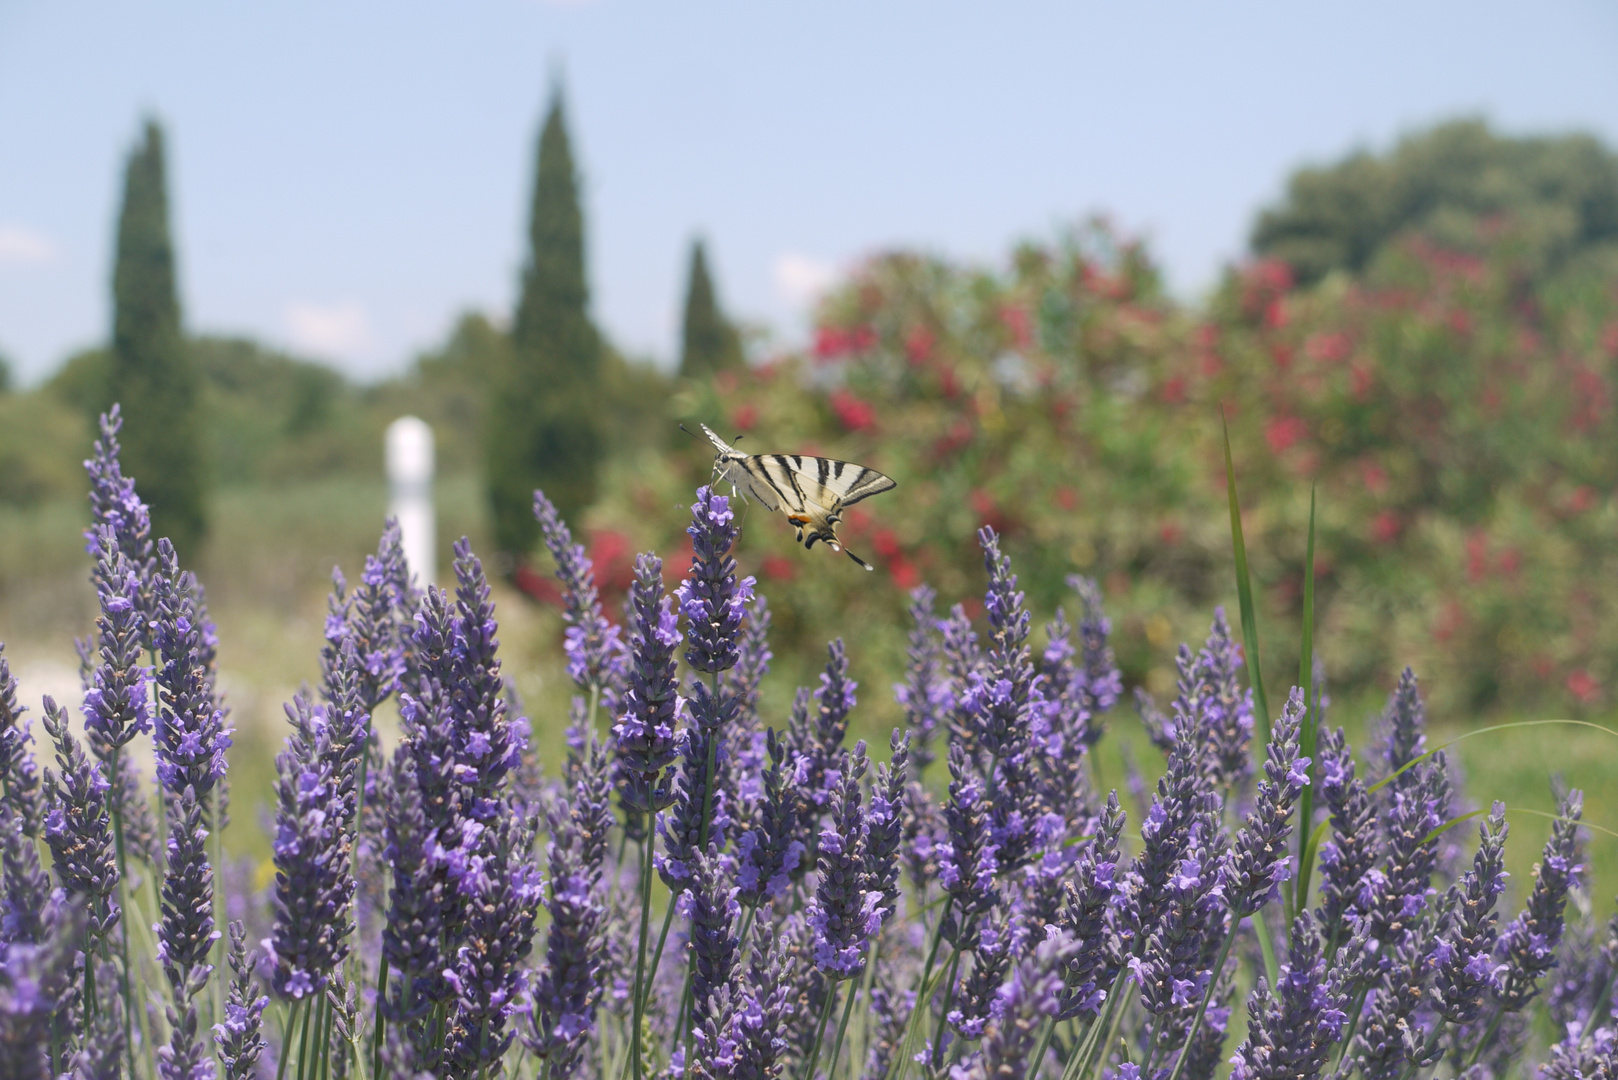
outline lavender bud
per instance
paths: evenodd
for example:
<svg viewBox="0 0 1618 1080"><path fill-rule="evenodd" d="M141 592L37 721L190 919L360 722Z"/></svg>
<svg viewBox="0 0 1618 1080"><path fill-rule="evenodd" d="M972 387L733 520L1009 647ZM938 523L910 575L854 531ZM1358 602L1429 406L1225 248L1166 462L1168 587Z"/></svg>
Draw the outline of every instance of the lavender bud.
<svg viewBox="0 0 1618 1080"><path fill-rule="evenodd" d="M231 945L228 960L234 976L226 999L224 1020L214 1025L213 1031L225 1080L252 1080L257 1074L257 1064L266 1045L261 1028L263 1011L270 999L255 993L254 967L257 957L247 951L245 928L239 920L229 925Z"/></svg>
<svg viewBox="0 0 1618 1080"><path fill-rule="evenodd" d="M1086 731L1086 741L1093 745L1105 732L1098 719L1113 707L1122 694L1122 678L1109 643L1111 624L1104 611L1101 591L1094 579L1072 574L1066 581L1080 597L1083 609L1079 632L1083 678L1083 707L1089 718Z"/></svg>
<svg viewBox="0 0 1618 1080"><path fill-rule="evenodd" d="M746 906L757 907L767 899L773 900L784 896L791 881L801 877L807 868L804 858L806 846L797 836L799 795L785 765L787 747L773 728L766 732L767 750L771 763L763 777L763 796L758 805L758 820L749 823L736 841L738 901Z"/></svg>
<svg viewBox="0 0 1618 1080"><path fill-rule="evenodd" d="M1506 966L1496 998L1506 1011L1519 1011L1539 993L1539 979L1556 966L1555 952L1563 934L1565 905L1583 867L1578 861L1578 823L1582 815L1583 793L1575 788L1563 799L1535 875L1535 884L1525 908L1502 933L1497 951Z"/></svg>
<svg viewBox="0 0 1618 1080"><path fill-rule="evenodd" d="M582 545L574 544L571 532L550 500L540 491L534 491L534 513L540 524L542 536L556 563L556 576L563 586L564 619L568 625L564 641L569 676L583 691L598 691L609 715L616 715L627 667L627 650L620 638L620 628L610 624L604 615L594 577L593 566Z"/></svg>
<svg viewBox="0 0 1618 1080"><path fill-rule="evenodd" d="M0 785L3 789L4 800L15 816L17 825L30 837L38 837L42 811L39 798L39 776L33 756L28 747L31 738L26 721L22 719L26 709L17 703L17 684L4 655L4 645L0 642Z"/></svg>
<svg viewBox="0 0 1618 1080"><path fill-rule="evenodd" d="M1327 978L1320 938L1308 914L1295 919L1287 963L1281 969L1274 994L1262 977L1248 1001L1248 1035L1233 1059L1232 1080L1316 1080L1328 1064L1333 1045L1341 1038L1347 1022L1346 999L1335 982Z"/></svg>
<svg viewBox="0 0 1618 1080"><path fill-rule="evenodd" d="M623 701L623 710L613 730L623 805L642 814L659 811L673 802L674 794L661 775L677 755L675 727L684 701L679 697L674 655L681 638L669 599L663 595L661 560L645 553L636 558L636 579L630 598L635 613L630 674Z"/></svg>
<svg viewBox="0 0 1618 1080"><path fill-rule="evenodd" d="M1318 859L1321 903L1315 914L1323 933L1333 941L1343 934L1344 917L1354 905L1363 880L1376 860L1377 842L1375 811L1364 781L1355 776L1356 765L1342 728L1321 731L1318 746L1319 763L1316 772L1323 803L1330 813L1332 837L1320 850Z"/></svg>
<svg viewBox="0 0 1618 1080"><path fill-rule="evenodd" d="M831 981L853 978L864 971L867 943L880 926L886 911L880 907L882 892L867 888L866 853L866 820L859 783L866 769L865 745L862 740L842 763L839 780L832 803L830 822L820 835L816 893L808 911L808 922L814 933L814 960L816 968Z"/></svg>
<svg viewBox="0 0 1618 1080"><path fill-rule="evenodd" d="M1299 755L1299 739L1305 704L1301 689L1294 687L1266 747L1265 779L1259 783L1254 810L1249 814L1225 869L1223 887L1229 908L1236 921L1256 913L1264 904L1279 899L1279 884L1290 877L1291 867L1285 844L1292 831L1291 817L1296 802L1309 782L1307 771L1309 759Z"/></svg>
<svg viewBox="0 0 1618 1080"><path fill-rule="evenodd" d="M169 794L177 797L187 788L193 789L208 821L206 806L214 785L226 772L226 751L232 744L229 730L224 725L224 714L214 699L210 662L215 647L193 576L179 569L174 549L166 538L158 542L159 574L156 580L155 642L162 662L157 675L159 709L155 730L158 780Z"/></svg>
<svg viewBox="0 0 1618 1080"><path fill-rule="evenodd" d="M92 511L92 525L84 534L89 554L98 556L106 554L100 543L105 530L110 533L139 583L137 609L145 621L155 616L155 579L157 567L151 535L149 510L135 492L134 479L123 477L120 460L121 449L117 439L122 423L119 405L115 405L99 418L100 438L93 444L93 456L83 463L91 482L89 497ZM110 582L100 577L101 564L99 560L92 578L99 591ZM150 648L149 639L143 643Z"/></svg>
<svg viewBox="0 0 1618 1080"><path fill-rule="evenodd" d="M1478 1018L1487 991L1499 990L1500 984L1492 954L1497 940L1495 904L1504 886L1503 856L1507 831L1504 804L1497 801L1481 830L1480 844L1472 870L1449 890L1436 944L1430 957L1436 969L1432 996L1439 1013L1453 1024L1467 1024Z"/></svg>
<svg viewBox="0 0 1618 1080"><path fill-rule="evenodd" d="M1079 860L1073 880L1067 884L1059 926L1073 944L1072 954L1067 961L1059 1015L1061 1019L1096 1015L1117 973L1114 944L1108 940L1107 911L1116 904L1119 890L1117 875L1120 857L1118 845L1126 817L1119 804L1117 792L1112 791L1096 828L1096 835Z"/></svg>
<svg viewBox="0 0 1618 1080"><path fill-rule="evenodd" d="M936 593L929 586L921 585L910 591L910 612L914 625L909 635L905 681L895 686L895 697L905 713L918 775L936 758L932 745L940 727L945 723L954 705L954 695L943 668L934 607Z"/></svg>
<svg viewBox="0 0 1618 1080"><path fill-rule="evenodd" d="M738 661L737 638L755 582L751 576L737 581L735 560L728 555L739 532L727 497L715 494L706 486L698 489L692 508L693 524L686 530L693 540L694 556L690 574L675 593L688 626L686 660L696 672L715 673L731 669Z"/></svg>
<svg viewBox="0 0 1618 1080"><path fill-rule="evenodd" d="M109 785L99 768L91 762L68 730L67 715L50 696L44 697L44 725L55 743L60 776L47 769L45 773L46 802L49 809L45 823L45 838L52 852L54 869L68 897L86 905L91 938L105 940L121 916L113 895L119 879L107 801Z"/></svg>

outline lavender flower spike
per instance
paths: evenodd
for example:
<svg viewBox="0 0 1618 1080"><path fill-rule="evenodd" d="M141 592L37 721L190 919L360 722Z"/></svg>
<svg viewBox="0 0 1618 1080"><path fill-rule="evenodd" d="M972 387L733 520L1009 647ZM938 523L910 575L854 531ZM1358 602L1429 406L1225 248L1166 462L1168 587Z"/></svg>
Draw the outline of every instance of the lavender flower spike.
<svg viewBox="0 0 1618 1080"><path fill-rule="evenodd" d="M1117 901L1121 883L1116 879L1119 856L1118 844L1126 819L1115 790L1111 792L1096 829L1096 837L1082 855L1072 881L1066 884L1066 895L1058 926L1074 941L1074 950L1067 962L1059 1019L1096 1015L1117 973L1115 955L1122 951L1121 943L1112 940L1106 913Z"/></svg>
<svg viewBox="0 0 1618 1080"><path fill-rule="evenodd" d="M44 724L56 746L59 775L47 769L44 776L48 811L44 833L52 854L55 871L69 897L86 904L91 938L106 940L121 915L113 896L119 878L106 796L110 786L101 771L85 754L68 729L67 715L50 696L44 697Z"/></svg>
<svg viewBox="0 0 1618 1080"><path fill-rule="evenodd" d="M1248 1003L1248 1037L1233 1057L1232 1080L1314 1080L1321 1075L1329 1060L1332 1046L1341 1037L1346 1024L1345 999L1334 981L1327 979L1320 938L1307 912L1295 919L1287 964L1283 965L1273 994L1262 976Z"/></svg>
<svg viewBox="0 0 1618 1080"><path fill-rule="evenodd" d="M692 1018L700 1025L712 1015L713 1002L720 989L730 983L737 956L739 941L734 932L740 907L736 899L737 889L724 873L724 863L715 844L710 843L707 852L695 855L692 861L693 877L691 891L692 950L694 959L692 985Z"/></svg>
<svg viewBox="0 0 1618 1080"><path fill-rule="evenodd" d="M939 730L945 725L954 706L954 696L942 666L937 617L934 612L936 592L927 585L920 585L910 592L910 613L914 624L909 636L905 682L895 686L895 697L904 710L912 741L911 753L919 776L936 757L932 744Z"/></svg>
<svg viewBox="0 0 1618 1080"><path fill-rule="evenodd" d="M865 857L866 823L859 782L866 770L865 744L861 740L843 764L832 807L830 824L821 832L819 847L818 886L807 917L814 934L813 954L816 968L830 980L851 979L864 971L868 941L877 932L886 913L880 906L882 892L866 887Z"/></svg>
<svg viewBox="0 0 1618 1080"><path fill-rule="evenodd" d="M155 735L158 780L176 798L187 788L194 790L200 804L205 806L216 782L224 776L226 767L225 750L231 745L230 732L224 726L224 713L215 705L208 666L212 649L203 617L198 608L195 580L189 572L181 572L172 546L166 538L158 542L160 574L157 580L156 642L162 663L158 673L159 709Z"/></svg>
<svg viewBox="0 0 1618 1080"><path fill-rule="evenodd" d="M1496 801L1481 830L1481 839L1472 870L1449 890L1437 942L1430 956L1436 968L1432 997L1440 1015L1453 1024L1466 1024L1476 1019L1482 1008L1486 991L1499 990L1498 970L1492 958L1497 935L1495 906L1507 876L1502 866L1507 829L1504 804Z"/></svg>
<svg viewBox="0 0 1618 1080"><path fill-rule="evenodd" d="M952 1080L999 1080L1006 1077L1038 1077L1045 1062L1027 1060L1035 1048L1040 1028L1047 1018L1058 1015L1058 998L1062 985L1061 971L1072 959L1079 945L1058 932L1046 938L1012 970L1011 977L996 992L983 1033L981 1048L969 1061L951 1071Z"/></svg>
<svg viewBox="0 0 1618 1080"><path fill-rule="evenodd" d="M1078 629L1084 685L1084 707L1090 718L1087 730L1087 741L1093 744L1105 732L1098 718L1114 706L1122 694L1122 678L1109 642L1111 623L1104 611L1101 589L1093 579L1072 574L1067 581L1080 597L1083 610Z"/></svg>
<svg viewBox="0 0 1618 1080"><path fill-rule="evenodd" d="M1519 1011L1539 993L1539 979L1557 965L1555 954L1564 930L1564 911L1570 891L1583 868L1578 862L1578 823L1582 813L1583 793L1575 788L1564 797L1537 870L1535 884L1526 906L1501 935L1497 952L1506 963L1497 999L1505 1011Z"/></svg>
<svg viewBox="0 0 1618 1080"><path fill-rule="evenodd" d="M89 554L100 555L106 551L101 539L103 530L109 530L139 583L137 608L148 620L155 615L154 584L157 571L151 528L149 509L136 493L134 479L122 475L120 457L121 450L117 437L122 425L119 405L115 405L99 418L100 438L93 444L93 456L83 464L89 476L92 525L84 534ZM98 587L108 582L101 576L101 565L99 561L92 575Z"/></svg>
<svg viewBox="0 0 1618 1080"><path fill-rule="evenodd" d="M31 737L23 716L27 709L17 703L17 684L4 654L4 645L0 642L0 794L15 816L23 832L32 838L39 835L41 811L39 792L40 781L34 758L28 748Z"/></svg>
<svg viewBox="0 0 1618 1080"><path fill-rule="evenodd" d="M1309 784L1307 770L1309 759L1299 755L1299 740L1305 705L1302 690L1294 686L1273 731L1264 762L1265 779L1259 783L1253 812L1248 816L1222 874L1226 902L1236 920L1255 914L1264 904L1279 898L1279 885L1290 877L1291 867L1285 844L1292 831L1291 815L1304 788Z"/></svg>
<svg viewBox="0 0 1618 1080"><path fill-rule="evenodd" d="M206 1080L213 1076L213 1065L199 1036L194 997L203 991L214 968L206 961L217 938L213 914L213 873L206 856L207 837L201 806L194 789L188 787L166 806L169 827L167 868L163 883L161 917L158 927L158 953L170 986L172 1000L168 1012L172 1034L169 1045L158 1050L160 1072L164 1080Z"/></svg>
<svg viewBox="0 0 1618 1080"><path fill-rule="evenodd" d="M231 944L228 959L234 976L226 999L224 1020L214 1025L214 1038L224 1070L223 1080L252 1080L257 1074L257 1064L266 1044L261 1028L263 1011L270 999L256 994L254 971L256 956L247 951L243 924L239 921L229 924Z"/></svg>
<svg viewBox="0 0 1618 1080"><path fill-rule="evenodd" d="M679 693L674 654L682 639L669 598L663 595L662 563L655 555L641 554L636 559L636 579L630 598L635 620L631 668L622 711L613 730L623 803L635 812L652 813L671 805L675 796L663 772L677 756L675 729L683 703Z"/></svg>
<svg viewBox="0 0 1618 1080"><path fill-rule="evenodd" d="M568 625L564 640L568 674L581 689L598 691L611 716L617 712L617 698L625 673L627 650L620 637L621 629L609 623L603 612L594 578L592 561L587 557L584 546L573 542L573 536L554 505L542 491L534 492L534 513L540 524L542 536L556 563L556 576L563 586L564 618Z"/></svg>
<svg viewBox="0 0 1618 1080"><path fill-rule="evenodd" d="M737 638L756 582L751 576L737 581L735 560L728 555L739 532L727 497L713 493L709 487L698 488L692 508L693 524L686 529L695 544L691 574L675 592L687 624L686 660L697 672L720 673L736 665L738 658Z"/></svg>
<svg viewBox="0 0 1618 1080"><path fill-rule="evenodd" d="M85 733L92 750L100 760L109 762L115 752L152 727L148 687L150 672L140 662L144 640L150 632L142 609L141 582L120 550L110 526L99 531L97 585L101 613L97 620L98 663L91 676L91 684L84 699Z"/></svg>
<svg viewBox="0 0 1618 1080"><path fill-rule="evenodd" d="M332 775L330 736L324 711L315 709L300 695L286 711L295 729L277 760L277 833L273 845L276 873L273 989L280 995L294 1000L321 993L348 951L349 914L354 888L343 840L343 806Z"/></svg>

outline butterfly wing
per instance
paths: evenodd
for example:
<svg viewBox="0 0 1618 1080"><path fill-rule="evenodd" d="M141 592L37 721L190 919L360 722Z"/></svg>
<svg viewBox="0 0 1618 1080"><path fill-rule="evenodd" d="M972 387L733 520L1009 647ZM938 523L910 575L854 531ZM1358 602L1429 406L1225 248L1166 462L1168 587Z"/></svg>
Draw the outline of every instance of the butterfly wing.
<svg viewBox="0 0 1618 1080"><path fill-rule="evenodd" d="M857 556L843 548L836 531L848 506L896 486L892 479L873 469L836 459L775 454L743 458L747 473L776 494L788 519L797 529L797 540L809 549L817 541L825 542L833 551L843 551L868 570L874 569Z"/></svg>
<svg viewBox="0 0 1618 1080"><path fill-rule="evenodd" d="M704 433L716 449L714 472L716 480L731 484L735 491L762 504L769 510L781 509L781 501L774 487L755 469L748 464L758 458L740 454L704 424L700 424Z"/></svg>

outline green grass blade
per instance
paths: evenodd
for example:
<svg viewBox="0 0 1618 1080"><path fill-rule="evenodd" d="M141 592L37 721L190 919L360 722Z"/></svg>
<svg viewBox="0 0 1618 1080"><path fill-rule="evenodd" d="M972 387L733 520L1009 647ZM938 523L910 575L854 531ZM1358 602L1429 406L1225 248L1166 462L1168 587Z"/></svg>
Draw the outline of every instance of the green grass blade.
<svg viewBox="0 0 1618 1080"><path fill-rule="evenodd" d="M1316 527L1316 493L1312 484L1310 513L1304 572L1302 626L1299 679L1297 685L1304 691L1305 707L1300 736L1300 755L1310 761L1305 771L1311 782L1303 788L1299 803L1299 849L1294 911L1294 916L1307 906L1312 864L1309 836L1313 813L1313 777L1319 702L1315 701L1313 671L1314 574Z"/></svg>
<svg viewBox="0 0 1618 1080"><path fill-rule="evenodd" d="M1496 731L1525 727L1563 725L1584 727L1618 737L1618 731L1587 721L1568 719L1548 719L1531 721L1519 721L1487 726L1467 731L1413 759L1386 777L1368 787L1367 794L1374 793L1389 784L1393 779L1448 748L1466 739Z"/></svg>
<svg viewBox="0 0 1618 1080"><path fill-rule="evenodd" d="M1257 707L1259 723L1259 745L1268 745L1271 719L1260 668L1256 618L1253 601L1248 562L1243 533L1228 431L1228 426L1222 410L1221 415L1224 438L1224 451L1228 498L1246 666Z"/></svg>
<svg viewBox="0 0 1618 1080"><path fill-rule="evenodd" d="M1454 827L1489 812L1487 809L1479 809L1453 818L1437 827L1423 837L1422 843L1429 843ZM1566 821L1570 819L1559 814L1519 807L1505 807L1507 815L1522 814L1545 818L1554 821ZM1578 826L1610 837L1618 838L1618 833L1580 819Z"/></svg>

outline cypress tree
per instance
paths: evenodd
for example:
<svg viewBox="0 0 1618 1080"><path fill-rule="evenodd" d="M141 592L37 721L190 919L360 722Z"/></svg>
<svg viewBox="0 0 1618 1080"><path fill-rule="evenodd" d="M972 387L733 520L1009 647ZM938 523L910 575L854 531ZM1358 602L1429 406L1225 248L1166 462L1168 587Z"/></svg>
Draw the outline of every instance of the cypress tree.
<svg viewBox="0 0 1618 1080"><path fill-rule="evenodd" d="M684 317L680 375L691 378L710 377L720 371L742 367L744 362L737 333L721 312L707 262L704 243L700 239L693 242Z"/></svg>
<svg viewBox="0 0 1618 1080"><path fill-rule="evenodd" d="M582 220L576 172L565 121L563 101L559 88L554 93L540 137L529 232L529 252L513 327L511 356L492 377L485 462L496 542L501 551L519 561L531 551L539 533L532 509L534 488L543 488L564 516L575 519L597 496L597 466L603 449L602 343L589 317Z"/></svg>
<svg viewBox="0 0 1618 1080"><path fill-rule="evenodd" d="M121 402L124 425L121 435L124 471L135 478L151 510L154 535L170 537L180 554L193 559L206 527L198 371L182 332L176 284L175 257L170 235L162 129L150 118L145 124L142 140L129 156L118 228L113 288L115 310L109 384L112 400Z"/></svg>

